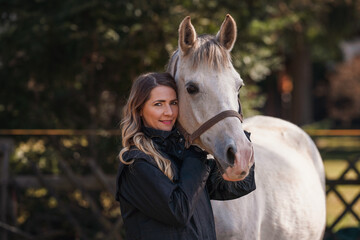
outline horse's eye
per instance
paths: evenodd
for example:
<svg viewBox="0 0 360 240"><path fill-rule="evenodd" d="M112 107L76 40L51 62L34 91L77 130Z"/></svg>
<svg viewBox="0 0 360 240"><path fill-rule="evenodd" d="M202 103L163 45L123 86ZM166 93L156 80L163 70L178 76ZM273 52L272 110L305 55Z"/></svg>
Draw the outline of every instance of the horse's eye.
<svg viewBox="0 0 360 240"><path fill-rule="evenodd" d="M199 92L199 89L195 84L191 83L186 87L187 92L190 94L194 94Z"/></svg>

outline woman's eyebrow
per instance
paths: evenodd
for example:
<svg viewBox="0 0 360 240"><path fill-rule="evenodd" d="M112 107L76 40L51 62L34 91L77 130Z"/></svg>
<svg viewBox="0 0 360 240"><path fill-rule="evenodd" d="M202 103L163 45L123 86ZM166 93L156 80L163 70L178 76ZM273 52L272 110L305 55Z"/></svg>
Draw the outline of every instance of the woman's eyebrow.
<svg viewBox="0 0 360 240"><path fill-rule="evenodd" d="M159 100L154 100L153 103L158 102L167 102L165 100L157 99Z"/></svg>
<svg viewBox="0 0 360 240"><path fill-rule="evenodd" d="M153 103L158 102L166 102L166 100L158 99L159 100L154 100ZM174 101L178 101L178 99L176 98L171 100L170 101L170 102Z"/></svg>

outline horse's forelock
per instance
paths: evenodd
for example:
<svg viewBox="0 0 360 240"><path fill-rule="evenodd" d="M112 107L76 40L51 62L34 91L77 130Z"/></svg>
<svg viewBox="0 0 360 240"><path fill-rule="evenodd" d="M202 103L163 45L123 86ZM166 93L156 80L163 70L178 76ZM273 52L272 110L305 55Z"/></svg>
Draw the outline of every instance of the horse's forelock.
<svg viewBox="0 0 360 240"><path fill-rule="evenodd" d="M197 40L198 42L191 53L189 55L190 67L197 68L201 64L206 64L210 68L217 70L219 70L223 67L227 67L231 62L230 55L226 49L218 42L214 36L208 35L199 36Z"/></svg>
<svg viewBox="0 0 360 240"><path fill-rule="evenodd" d="M204 65L212 69L220 71L222 67L228 67L231 62L231 58L229 52L218 42L214 36L210 35L202 35L197 37L197 42L185 57L187 62L188 60L190 66L194 69L200 65ZM167 71L174 76L176 71L176 67L177 61L179 57L179 49L177 49L172 55L167 66Z"/></svg>

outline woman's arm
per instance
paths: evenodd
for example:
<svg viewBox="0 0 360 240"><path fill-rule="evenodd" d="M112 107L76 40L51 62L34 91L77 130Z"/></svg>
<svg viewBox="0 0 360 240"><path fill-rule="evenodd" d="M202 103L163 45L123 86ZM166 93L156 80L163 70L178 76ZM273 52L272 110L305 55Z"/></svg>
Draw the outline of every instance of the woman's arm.
<svg viewBox="0 0 360 240"><path fill-rule="evenodd" d="M178 226L185 226L191 217L199 195L205 186L210 170L210 168L197 157L193 155L184 157L183 163L179 175L179 181L175 184L155 166L143 159L136 159L135 162L124 171L121 180L119 194L127 201L146 215L166 224Z"/></svg>
<svg viewBox="0 0 360 240"><path fill-rule="evenodd" d="M255 190L256 189L255 178L255 163L251 168L247 177L243 180L234 182L226 181L222 178L222 174L213 160L213 166L209 177L207 183L207 188L209 192L210 199L217 200L229 200L238 198L243 196Z"/></svg>

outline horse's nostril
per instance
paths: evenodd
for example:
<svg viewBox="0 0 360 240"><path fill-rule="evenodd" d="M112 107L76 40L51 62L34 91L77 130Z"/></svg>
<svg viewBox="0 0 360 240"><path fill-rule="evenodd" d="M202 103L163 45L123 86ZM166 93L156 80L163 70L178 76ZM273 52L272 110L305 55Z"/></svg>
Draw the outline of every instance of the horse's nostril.
<svg viewBox="0 0 360 240"><path fill-rule="evenodd" d="M235 152L236 152L233 147L229 147L226 153L228 164L229 162L232 166L234 164L235 156Z"/></svg>

